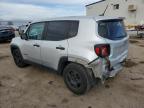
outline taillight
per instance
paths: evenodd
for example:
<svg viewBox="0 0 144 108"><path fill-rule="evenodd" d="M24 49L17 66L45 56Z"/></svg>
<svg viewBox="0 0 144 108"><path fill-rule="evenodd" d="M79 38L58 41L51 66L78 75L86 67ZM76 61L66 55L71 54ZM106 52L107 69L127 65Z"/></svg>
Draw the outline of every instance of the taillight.
<svg viewBox="0 0 144 108"><path fill-rule="evenodd" d="M99 44L101 45L96 45L94 49L96 54L100 57L105 58L103 57L108 57L110 54L110 45L108 44Z"/></svg>

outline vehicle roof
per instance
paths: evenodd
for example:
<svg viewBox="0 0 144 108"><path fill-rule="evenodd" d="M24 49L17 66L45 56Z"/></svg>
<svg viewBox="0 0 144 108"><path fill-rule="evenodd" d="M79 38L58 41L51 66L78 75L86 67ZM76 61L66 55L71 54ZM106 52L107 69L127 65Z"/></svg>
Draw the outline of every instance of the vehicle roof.
<svg viewBox="0 0 144 108"><path fill-rule="evenodd" d="M41 22L55 20L85 20L83 19L88 20L93 20L97 21L101 20L105 20L108 19L106 20L111 19L124 19L121 17L112 17L98 16L69 16L67 17L61 17L53 18L49 18L41 20L34 21L31 23Z"/></svg>

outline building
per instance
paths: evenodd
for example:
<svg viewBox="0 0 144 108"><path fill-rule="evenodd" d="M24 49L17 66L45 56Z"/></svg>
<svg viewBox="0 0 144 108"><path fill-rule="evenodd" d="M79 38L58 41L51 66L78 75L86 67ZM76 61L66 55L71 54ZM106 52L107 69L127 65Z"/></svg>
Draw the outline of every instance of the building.
<svg viewBox="0 0 144 108"><path fill-rule="evenodd" d="M127 18L125 20L126 25L135 25L144 24L144 0L103 0L90 4L86 5L86 14L87 16L91 16L96 15L96 16L103 15L103 13L105 13L104 16L119 17L123 17Z"/></svg>

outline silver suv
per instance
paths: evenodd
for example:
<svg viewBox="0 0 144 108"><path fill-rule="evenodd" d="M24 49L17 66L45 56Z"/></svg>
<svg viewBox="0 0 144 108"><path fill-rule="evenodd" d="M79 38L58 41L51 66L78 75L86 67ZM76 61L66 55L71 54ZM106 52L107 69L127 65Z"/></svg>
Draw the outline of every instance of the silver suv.
<svg viewBox="0 0 144 108"><path fill-rule="evenodd" d="M30 25L21 36L22 37L17 37L12 40L11 45L11 50L15 63L19 67L24 67L32 63L38 64L55 70L60 74L63 75L64 80L67 86L70 90L76 94L83 94L93 86L94 86L97 81L97 79L101 79L103 82L106 78L113 77L120 71L122 70L122 64L128 56L128 37L125 30L123 20L122 18L117 18L95 17L66 17L64 18L58 18L41 21L35 22L30 24Z"/></svg>

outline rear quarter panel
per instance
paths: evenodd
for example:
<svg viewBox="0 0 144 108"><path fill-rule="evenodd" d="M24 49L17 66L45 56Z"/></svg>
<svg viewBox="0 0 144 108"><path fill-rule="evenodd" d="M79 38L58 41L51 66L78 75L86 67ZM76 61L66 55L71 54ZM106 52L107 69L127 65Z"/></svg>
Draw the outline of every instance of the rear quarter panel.
<svg viewBox="0 0 144 108"><path fill-rule="evenodd" d="M98 38L97 38L95 30L96 30L96 23L94 19L82 19L84 20L80 20L79 26L79 30L77 36L73 38L68 39L68 45L69 43L68 51L68 55L69 61L72 61L81 63L86 65L90 62L97 58L98 57L95 53L94 49L94 45L99 44L106 43L104 39Z"/></svg>

